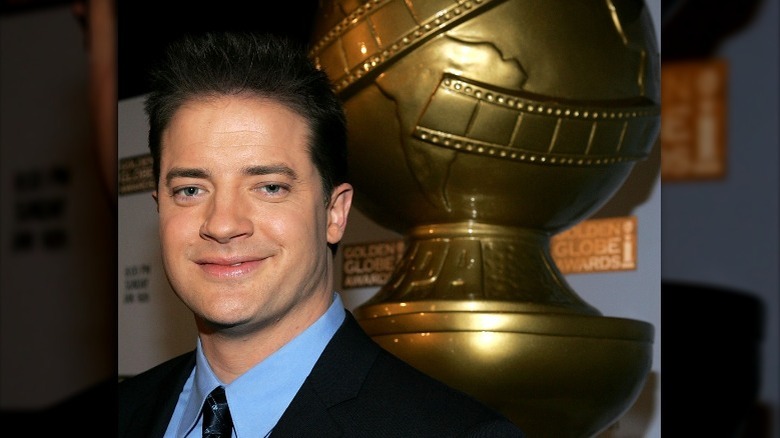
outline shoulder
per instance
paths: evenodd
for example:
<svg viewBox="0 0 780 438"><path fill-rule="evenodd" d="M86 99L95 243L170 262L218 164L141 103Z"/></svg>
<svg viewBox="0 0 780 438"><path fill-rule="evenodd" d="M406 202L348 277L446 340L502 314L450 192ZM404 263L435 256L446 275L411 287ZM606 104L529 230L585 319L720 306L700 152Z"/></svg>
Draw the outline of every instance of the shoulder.
<svg viewBox="0 0 780 438"><path fill-rule="evenodd" d="M137 375L121 380L118 385L118 402L117 425L120 436L161 436L172 413L179 395L195 363L195 356L193 351L171 359Z"/></svg>
<svg viewBox="0 0 780 438"><path fill-rule="evenodd" d="M329 367L337 363L341 373L330 373L330 378L341 382L340 386L342 392L354 384L358 387L349 398L344 393L341 402L334 405L331 412L335 417L341 417L346 421L338 421L348 437L379 430L392 432L389 436L523 437L521 431L503 415L473 397L426 374L382 348L360 329L354 320L348 317L341 334L333 340L337 343L342 343L343 351L349 351L348 357L325 354L322 366ZM343 331L349 332L349 336L344 336ZM345 342L344 337L352 338Z"/></svg>
<svg viewBox="0 0 780 438"><path fill-rule="evenodd" d="M383 405L385 409L396 410L400 418L417 419L420 423L414 428L427 427L433 435L435 431L449 431L454 434L471 430L475 435L467 434L462 436L522 436L507 433L511 430L518 431L515 426L499 412L473 397L418 370L390 353L383 350L378 356L374 368L365 383L364 388L366 392L365 396ZM491 435L481 435L479 431L497 431L504 430L507 434Z"/></svg>
<svg viewBox="0 0 780 438"><path fill-rule="evenodd" d="M358 437L380 431L388 437L406 437L410 436L433 437L449 437L520 438L524 436L517 426L500 413L469 395L427 375L382 349L378 354L372 368L367 374L360 391L355 398L336 407L332 412L335 417L341 417L340 423L345 436Z"/></svg>
<svg viewBox="0 0 780 438"><path fill-rule="evenodd" d="M194 350L163 362L150 369L136 375L123 378L119 383L118 388L118 399L127 401L159 390L161 386L166 386L175 385L179 382L183 382L194 367L195 361Z"/></svg>

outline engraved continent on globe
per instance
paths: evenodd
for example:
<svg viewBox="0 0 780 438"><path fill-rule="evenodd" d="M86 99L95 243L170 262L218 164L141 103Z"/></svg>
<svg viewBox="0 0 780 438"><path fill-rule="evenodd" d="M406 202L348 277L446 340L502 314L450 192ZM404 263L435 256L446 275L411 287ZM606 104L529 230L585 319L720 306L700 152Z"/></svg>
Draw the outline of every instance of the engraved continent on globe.
<svg viewBox="0 0 780 438"><path fill-rule="evenodd" d="M507 225L527 225L555 232L583 218L605 203L626 178L636 160L646 157L659 130L659 97L658 58L650 20L642 2L598 2L544 1L544 8L534 1L376 1L360 2L331 2L322 7L311 55L331 77L349 115L352 161L360 163L351 176L358 188L356 205L377 222L402 233L421 223L448 223L468 220ZM572 168L570 173L550 166ZM517 205L534 205L532 210Z"/></svg>

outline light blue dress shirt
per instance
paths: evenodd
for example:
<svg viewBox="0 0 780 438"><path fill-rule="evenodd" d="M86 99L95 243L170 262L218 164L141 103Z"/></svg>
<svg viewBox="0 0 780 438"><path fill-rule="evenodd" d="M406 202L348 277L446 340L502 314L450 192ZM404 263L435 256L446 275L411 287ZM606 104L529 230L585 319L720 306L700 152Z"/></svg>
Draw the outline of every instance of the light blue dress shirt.
<svg viewBox="0 0 780 438"><path fill-rule="evenodd" d="M165 434L165 438L201 438L202 420L200 410L207 395L217 386L224 386L234 426L234 437L267 437L306 379L325 347L342 323L345 316L343 303L338 293L334 293L334 300L328 310L317 321L287 344L228 385L221 383L211 369L202 351L201 342L198 338L196 349L196 365L183 388Z"/></svg>

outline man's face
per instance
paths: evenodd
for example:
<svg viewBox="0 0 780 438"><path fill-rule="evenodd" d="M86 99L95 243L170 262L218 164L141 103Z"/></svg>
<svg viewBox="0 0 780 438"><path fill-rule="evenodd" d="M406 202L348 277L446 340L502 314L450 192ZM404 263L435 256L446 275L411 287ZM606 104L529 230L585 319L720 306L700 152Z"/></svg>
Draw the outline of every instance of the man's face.
<svg viewBox="0 0 780 438"><path fill-rule="evenodd" d="M305 328L325 311L332 298L332 255L327 244L339 242L343 234L352 194L349 184L336 187L330 200L323 199L321 180L307 150L308 125L304 119L284 106L267 100L239 95L189 101L177 111L162 137L160 189L154 195L158 203L162 252L165 269L174 291L195 314L199 323L214 328L234 327L235 333L262 329L283 320L284 325Z"/></svg>

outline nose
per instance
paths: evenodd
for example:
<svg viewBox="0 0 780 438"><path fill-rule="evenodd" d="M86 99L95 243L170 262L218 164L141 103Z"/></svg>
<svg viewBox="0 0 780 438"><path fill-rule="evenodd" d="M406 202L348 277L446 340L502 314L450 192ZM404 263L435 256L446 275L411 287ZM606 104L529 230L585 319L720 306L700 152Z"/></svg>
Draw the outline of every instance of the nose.
<svg viewBox="0 0 780 438"><path fill-rule="evenodd" d="M200 228L200 234L201 238L214 241L220 243L228 243L235 239L251 236L253 232L253 224L249 215L250 209L248 205L240 200L240 197L229 195L217 195L213 196L205 219Z"/></svg>

